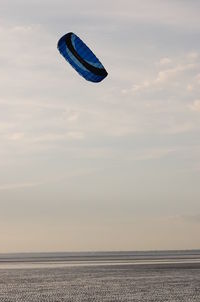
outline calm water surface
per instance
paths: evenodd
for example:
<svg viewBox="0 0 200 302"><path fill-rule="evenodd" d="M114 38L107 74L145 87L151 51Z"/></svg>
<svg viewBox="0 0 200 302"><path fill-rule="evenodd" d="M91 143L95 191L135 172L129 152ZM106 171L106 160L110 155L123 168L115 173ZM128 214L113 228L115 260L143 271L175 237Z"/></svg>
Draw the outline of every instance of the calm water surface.
<svg viewBox="0 0 200 302"><path fill-rule="evenodd" d="M133 252L77 253L58 253L16 254L0 254L0 301L5 302L36 302L86 301L152 301L189 302L191 301L200 302L200 251L164 251L160 252Z"/></svg>

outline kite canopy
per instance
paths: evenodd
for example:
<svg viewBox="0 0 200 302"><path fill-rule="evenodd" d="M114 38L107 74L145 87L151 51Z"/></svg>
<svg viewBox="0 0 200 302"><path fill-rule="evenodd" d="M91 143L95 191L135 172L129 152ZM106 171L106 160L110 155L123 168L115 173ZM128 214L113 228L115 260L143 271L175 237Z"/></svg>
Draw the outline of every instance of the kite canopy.
<svg viewBox="0 0 200 302"><path fill-rule="evenodd" d="M93 82L99 82L103 80L107 75L107 72L104 67L95 55L83 41L77 36L73 33L71 32L66 34L62 37L60 39L57 46L59 51L61 54L71 65L79 74L87 80Z"/></svg>

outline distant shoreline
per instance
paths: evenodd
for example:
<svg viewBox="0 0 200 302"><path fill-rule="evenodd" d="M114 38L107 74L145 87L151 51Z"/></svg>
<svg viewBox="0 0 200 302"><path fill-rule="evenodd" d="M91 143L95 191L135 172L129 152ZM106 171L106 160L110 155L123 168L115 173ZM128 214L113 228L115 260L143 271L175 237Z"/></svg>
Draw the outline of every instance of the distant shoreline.
<svg viewBox="0 0 200 302"><path fill-rule="evenodd" d="M69 252L47 253L26 253L4 254L0 254L0 269L11 268L33 268L58 267L79 266L122 265L143 265L176 264L200 264L200 250L190 250L182 251L178 251L144 251L140 252L136 251L120 252Z"/></svg>

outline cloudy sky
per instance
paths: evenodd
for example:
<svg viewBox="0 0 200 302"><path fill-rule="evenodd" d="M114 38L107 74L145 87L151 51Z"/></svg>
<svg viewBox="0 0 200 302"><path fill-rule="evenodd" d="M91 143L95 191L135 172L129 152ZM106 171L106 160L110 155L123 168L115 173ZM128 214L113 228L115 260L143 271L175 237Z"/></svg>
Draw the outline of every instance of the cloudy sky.
<svg viewBox="0 0 200 302"><path fill-rule="evenodd" d="M89 0L0 0L0 37L1 41L0 62L0 244L0 252L44 251L118 250L183 249L200 248L200 59L200 2L196 0L120 0L116 1L108 0L97 1ZM69 31L75 32L86 42L101 60L110 75L102 83L96 84L85 81L61 57L56 47L58 39Z"/></svg>

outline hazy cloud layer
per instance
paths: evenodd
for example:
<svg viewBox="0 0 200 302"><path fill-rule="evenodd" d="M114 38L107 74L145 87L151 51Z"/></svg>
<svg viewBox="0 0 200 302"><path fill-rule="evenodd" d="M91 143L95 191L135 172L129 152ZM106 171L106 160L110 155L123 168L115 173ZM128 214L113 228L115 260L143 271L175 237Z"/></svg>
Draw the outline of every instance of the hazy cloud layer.
<svg viewBox="0 0 200 302"><path fill-rule="evenodd" d="M2 251L33 250L127 249L174 248L199 248L193 235L197 230L187 220L198 221L198 215L186 215L182 213L199 213L200 192L199 187L200 155L200 43L199 39L200 27L199 11L200 5L198 1L177 1L166 2L157 0L141 1L129 0L113 2L108 0L97 3L93 1L47 1L1 0L0 27L1 50L0 55L0 156L0 225L3 230L1 241ZM58 38L68 31L74 31L86 41L101 59L109 74L105 81L98 85L84 81L63 59L56 49ZM188 219L173 220L171 227L167 230L168 217L183 217ZM180 225L185 230L186 238L182 237ZM52 239L48 238L47 233L52 233Z"/></svg>

